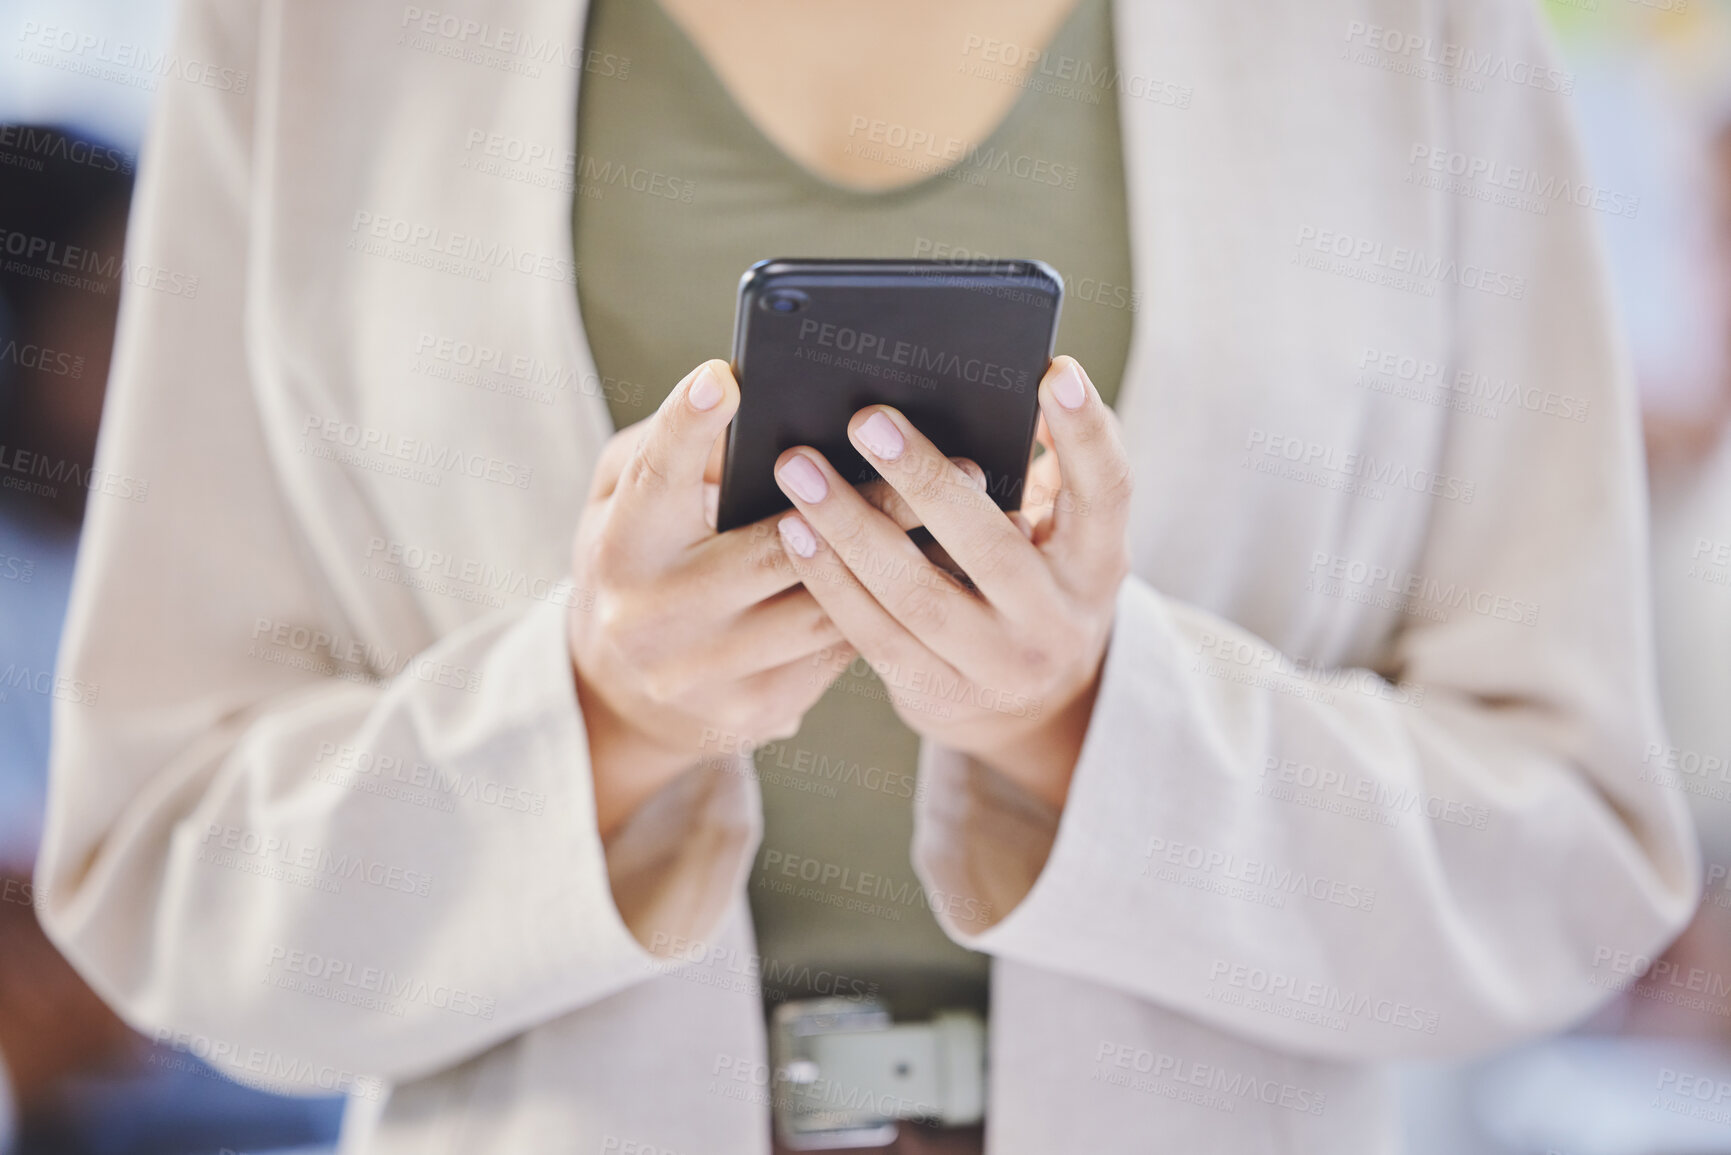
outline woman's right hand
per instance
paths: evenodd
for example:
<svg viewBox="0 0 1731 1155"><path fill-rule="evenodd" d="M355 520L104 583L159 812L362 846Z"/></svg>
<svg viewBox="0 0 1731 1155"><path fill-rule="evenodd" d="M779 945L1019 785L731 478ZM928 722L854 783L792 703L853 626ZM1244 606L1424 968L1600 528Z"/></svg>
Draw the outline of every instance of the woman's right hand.
<svg viewBox="0 0 1731 1155"><path fill-rule="evenodd" d="M842 666L834 657L846 643L787 562L773 518L717 535L706 511L705 483L713 485L720 461L720 441L738 405L739 391L726 362L712 360L698 367L675 388L654 415L614 435L601 456L576 536L572 570L577 589L587 594L569 614L569 635L580 705L588 735L600 830L605 838L666 784L703 758L790 736Z"/></svg>

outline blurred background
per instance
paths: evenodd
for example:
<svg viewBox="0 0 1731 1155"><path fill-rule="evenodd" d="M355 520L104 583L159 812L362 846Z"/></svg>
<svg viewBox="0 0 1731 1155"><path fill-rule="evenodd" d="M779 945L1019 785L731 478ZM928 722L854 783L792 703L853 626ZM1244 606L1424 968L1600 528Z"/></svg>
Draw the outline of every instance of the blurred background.
<svg viewBox="0 0 1731 1155"><path fill-rule="evenodd" d="M29 880L40 834L47 760L50 705L55 695L88 691L54 680L54 661L94 453L121 282L119 268L78 288L47 285L18 270L0 250L0 1154L189 1155L193 1153L332 1150L343 1107L341 1099L287 1099L248 1090L202 1060L212 1054L210 1039L152 1041L129 1030L89 991L45 938L35 918ZM0 0L0 238L15 234L94 251L103 266L122 251L135 166L157 79L146 70L103 66L166 48L173 5L169 0ZM49 26L103 39L87 52L59 57L26 49L25 31Z"/></svg>
<svg viewBox="0 0 1731 1155"><path fill-rule="evenodd" d="M1697 920L1663 959L1636 960L1610 1006L1573 1032L1483 1060L1402 1071L1409 1148L1419 1155L1694 1155L1731 1151L1731 435L1731 0L1546 0L1544 6L1577 84L1574 100L1593 183L1639 201L1631 215L1601 217L1606 253L1642 400L1653 502L1652 568L1661 687L1673 748L1652 753L1649 769L1687 798L1700 830L1708 872ZM8 266L0 252L0 1155L330 1151L343 1111L340 1099L284 1099L245 1088L208 1063L210 1040L142 1038L112 1017L45 940L35 920L28 877L40 834L52 699L81 689L56 683L52 669L94 452L120 286L118 276L81 289L46 285ZM146 70L103 67L99 61L166 47L172 0L0 0L0 229L119 256L123 242L135 159L143 142L155 80ZM101 51L62 56L27 51L26 32L48 24L103 39Z"/></svg>

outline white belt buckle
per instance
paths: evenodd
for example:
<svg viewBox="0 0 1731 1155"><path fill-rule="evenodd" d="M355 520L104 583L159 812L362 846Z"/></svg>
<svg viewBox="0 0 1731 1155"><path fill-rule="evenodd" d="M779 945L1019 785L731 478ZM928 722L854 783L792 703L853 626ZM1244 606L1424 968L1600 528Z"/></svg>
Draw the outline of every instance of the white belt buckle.
<svg viewBox="0 0 1731 1155"><path fill-rule="evenodd" d="M772 1115L781 1143L795 1151L887 1146L896 1140L899 1120L922 1120L956 1127L976 1123L983 1117L985 1090L985 1025L973 1011L944 1011L927 1023L896 1024L879 1001L832 998L784 1002L773 1011L770 1040L773 1080L771 1091Z"/></svg>

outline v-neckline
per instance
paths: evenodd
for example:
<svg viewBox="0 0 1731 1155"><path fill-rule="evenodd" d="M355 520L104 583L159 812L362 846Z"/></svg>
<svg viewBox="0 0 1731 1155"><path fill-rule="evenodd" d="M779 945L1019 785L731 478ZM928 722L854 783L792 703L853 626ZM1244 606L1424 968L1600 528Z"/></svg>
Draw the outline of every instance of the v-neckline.
<svg viewBox="0 0 1731 1155"><path fill-rule="evenodd" d="M963 158L914 182L877 189L857 188L828 179L798 160L770 137L740 102L694 40L663 6L661 0L636 0L654 12L653 19L665 24L665 33L677 46L677 51L691 58L693 66L686 74L715 91L717 106L727 109L725 115L741 123L754 148L772 158L773 163L816 191L840 200L859 203L914 199L933 192L965 170L970 158L997 147L1029 114L1030 101L1038 94L1036 86L1026 85L994 127L982 140L971 143ZM1087 5L1111 0L1076 0L1042 51L1048 52L1067 36ZM634 0L613 0L630 4Z"/></svg>

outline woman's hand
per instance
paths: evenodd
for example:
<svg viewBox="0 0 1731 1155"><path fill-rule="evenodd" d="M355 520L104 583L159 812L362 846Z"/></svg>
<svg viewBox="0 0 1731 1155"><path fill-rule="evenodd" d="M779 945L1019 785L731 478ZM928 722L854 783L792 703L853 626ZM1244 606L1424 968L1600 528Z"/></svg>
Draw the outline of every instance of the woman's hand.
<svg viewBox="0 0 1731 1155"><path fill-rule="evenodd" d="M592 609L570 613L569 634L581 707L588 734L601 833L605 837L666 784L700 759L719 734L729 750L790 736L833 678L813 657L846 642L789 564L769 521L717 535L706 509L723 433L738 406L738 388L725 361L709 361L677 385L655 415L615 435L601 457L576 537L572 569L576 586L592 594Z"/></svg>
<svg viewBox="0 0 1731 1155"><path fill-rule="evenodd" d="M841 632L882 678L902 719L919 734L976 758L1010 777L1053 806L1061 809L1088 724L1120 584L1128 572L1126 529L1132 478L1115 419L1075 360L1060 356L1041 382L1039 398L1052 450L1030 476L1030 497L1036 496L1042 477L1057 484L1044 511L1008 517L993 502L978 476L942 455L899 411L879 405L861 411L850 421L849 438L906 504L909 516L893 517L850 487L818 452L806 446L786 452L777 462L777 479L800 513L783 515L777 524L790 563ZM897 523L921 522L971 581L972 590L930 560ZM855 656L846 648L825 663L838 674Z"/></svg>

